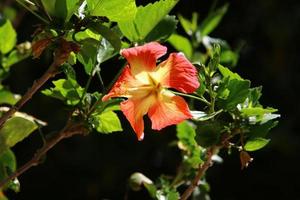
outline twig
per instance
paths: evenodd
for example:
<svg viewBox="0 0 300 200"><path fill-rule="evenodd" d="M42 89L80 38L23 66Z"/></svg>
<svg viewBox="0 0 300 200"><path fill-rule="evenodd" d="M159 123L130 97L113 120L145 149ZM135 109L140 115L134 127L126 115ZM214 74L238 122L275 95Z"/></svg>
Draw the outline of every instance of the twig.
<svg viewBox="0 0 300 200"><path fill-rule="evenodd" d="M198 186L199 182L199 181L203 176L207 170L211 165L212 161L212 156L213 156L215 151L215 147L211 147L207 152L207 157L205 162L200 166L199 166L197 175L196 175L191 184L184 192L180 199L181 200L187 200L189 196L193 193L194 189Z"/></svg>
<svg viewBox="0 0 300 200"><path fill-rule="evenodd" d="M31 98L44 83L49 79L53 77L57 74L59 73L58 67L56 64L52 64L49 68L39 79L34 82L32 86L22 97L16 104L16 105L10 108L10 110L3 114L3 115L0 119L0 129L1 129L4 123L16 112L29 100L31 99Z"/></svg>
<svg viewBox="0 0 300 200"><path fill-rule="evenodd" d="M40 163L41 158L54 146L63 139L66 138L70 137L77 134L86 134L88 130L86 129L82 123L72 123L70 120L63 129L56 135L52 138L48 140L42 148L38 150L31 160L30 160L8 177L0 182L0 188L1 188L11 180L15 179L16 178L31 168L31 167L36 166Z"/></svg>
<svg viewBox="0 0 300 200"><path fill-rule="evenodd" d="M170 91L173 93L177 95L188 97L194 99L195 99L204 103L210 106L211 105L210 102L209 102L205 99L202 97L200 97L192 95L179 92L174 91Z"/></svg>
<svg viewBox="0 0 300 200"><path fill-rule="evenodd" d="M24 3L22 1L18 0L15 1L18 3L26 9L35 16L42 21L47 24L49 24L49 21L37 13L32 9Z"/></svg>

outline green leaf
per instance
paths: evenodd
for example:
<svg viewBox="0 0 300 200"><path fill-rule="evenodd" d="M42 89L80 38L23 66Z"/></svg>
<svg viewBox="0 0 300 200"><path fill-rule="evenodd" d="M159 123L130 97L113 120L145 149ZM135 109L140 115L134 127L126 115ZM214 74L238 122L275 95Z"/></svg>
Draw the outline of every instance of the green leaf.
<svg viewBox="0 0 300 200"><path fill-rule="evenodd" d="M14 105L21 97L20 95L14 94L10 92L10 91L3 88L0 91L0 104L5 104Z"/></svg>
<svg viewBox="0 0 300 200"><path fill-rule="evenodd" d="M98 47L94 44L87 43L83 43L79 52L77 55L77 58L79 62L83 64L85 71L89 76L92 72L96 64L97 60L97 55Z"/></svg>
<svg viewBox="0 0 300 200"><path fill-rule="evenodd" d="M17 40L17 36L16 32L13 27L10 21L8 20L0 20L0 53L5 54L11 51L15 45Z"/></svg>
<svg viewBox="0 0 300 200"><path fill-rule="evenodd" d="M177 21L175 16L170 16L168 15L162 19L155 27L147 36L145 39L146 42L157 41L164 41L168 38L169 38L172 33L176 30L176 28L178 21Z"/></svg>
<svg viewBox="0 0 300 200"><path fill-rule="evenodd" d="M192 126L192 125L185 121L177 125L176 127L177 133L177 137L186 148L190 148L197 144L194 138L195 138L196 134L195 130Z"/></svg>
<svg viewBox="0 0 300 200"><path fill-rule="evenodd" d="M90 15L95 16L104 16L108 18L109 20L117 22L126 21L134 19L135 16L137 11L135 0L87 0L87 4Z"/></svg>
<svg viewBox="0 0 300 200"><path fill-rule="evenodd" d="M80 100L84 90L75 80L71 79L58 79L60 80L53 81L53 83L55 87L48 89L42 91L42 93L48 96L59 99L63 101L68 105L74 106L74 105L78 104Z"/></svg>
<svg viewBox="0 0 300 200"><path fill-rule="evenodd" d="M31 55L31 52L29 51L22 53L21 52L17 50L14 50L10 52L8 56L3 58L2 61L2 65L4 69L9 70L10 67L15 64L27 58Z"/></svg>
<svg viewBox="0 0 300 200"><path fill-rule="evenodd" d="M236 73L234 73L227 68L219 64L218 67L218 68L220 72L224 78L229 78L229 80L235 79L240 80L245 80L243 79Z"/></svg>
<svg viewBox="0 0 300 200"><path fill-rule="evenodd" d="M270 141L270 139L268 139L257 137L259 138L254 138L247 141L244 147L245 150L248 151L255 151L260 149L267 145Z"/></svg>
<svg viewBox="0 0 300 200"><path fill-rule="evenodd" d="M260 98L262 94L262 88L261 86L259 87L251 88L248 96L249 104L249 106L254 106L252 107L259 106L260 106L259 101Z"/></svg>
<svg viewBox="0 0 300 200"><path fill-rule="evenodd" d="M208 64L208 66L210 69L210 71L212 72L211 76L214 73L218 66L220 62L220 54L221 48L219 44L215 43L214 42L213 47L211 51L211 58Z"/></svg>
<svg viewBox="0 0 300 200"><path fill-rule="evenodd" d="M176 189L171 188L173 189L168 188L166 189L163 188L163 190L158 190L156 195L156 199L163 200L176 200L180 199L180 195L179 194L176 190Z"/></svg>
<svg viewBox="0 0 300 200"><path fill-rule="evenodd" d="M232 67L236 66L239 58L239 54L233 51L229 50L226 50L221 52L220 62L223 63L224 63Z"/></svg>
<svg viewBox="0 0 300 200"><path fill-rule="evenodd" d="M0 153L0 181L4 180L5 179L12 173L16 171L17 165L17 161L14 153L8 148L8 149ZM14 181L9 181L4 187L5 191L8 188L12 189L17 192L18 192L20 188L17 186L20 186L17 181L15 185ZM0 199L4 198L1 195L1 190L0 192Z"/></svg>
<svg viewBox="0 0 300 200"><path fill-rule="evenodd" d="M197 143L195 139L196 135L195 129L191 124L186 121L183 122L177 125L177 138L179 139L178 146L181 149L186 152L186 156L184 156L184 162L193 168L197 168L202 161L200 157L201 157L201 148Z"/></svg>
<svg viewBox="0 0 300 200"><path fill-rule="evenodd" d="M160 0L152 4L152 3L149 4L144 7L142 6L138 7L137 12L135 18L129 21L123 21L118 23L121 31L129 40L133 42L137 42L144 41L144 40L147 36L157 25L171 10L176 4L179 0Z"/></svg>
<svg viewBox="0 0 300 200"><path fill-rule="evenodd" d="M91 41L89 42L93 43L97 42L101 40L101 36L96 30L89 28L88 28L83 31L77 32L75 35L76 40L79 41L83 42L84 41Z"/></svg>
<svg viewBox="0 0 300 200"><path fill-rule="evenodd" d="M32 117L24 113L18 112L17 113L16 112L12 118L11 118L5 123L0 131L0 153L1 153L9 148L14 146L17 143L21 141L31 134L32 132L38 128L38 124L41 125L47 125L43 122ZM1 107L0 111L4 112L8 111L8 107Z"/></svg>
<svg viewBox="0 0 300 200"><path fill-rule="evenodd" d="M109 59L116 55L118 52L104 37L99 44L94 44L87 42L83 43L79 53L77 55L78 61L84 65L85 72L89 75L91 75L95 70L99 70L99 65Z"/></svg>
<svg viewBox="0 0 300 200"><path fill-rule="evenodd" d="M197 28L198 14L194 12L192 17L192 21L190 21L182 16L183 15L178 15L179 20L181 25L185 31L188 35L192 35L196 30Z"/></svg>
<svg viewBox="0 0 300 200"><path fill-rule="evenodd" d="M207 18L205 18L203 22L201 24L199 28L200 32L202 37L207 35L211 33L218 25L222 19L224 15L227 11L228 7L228 4L225 4L225 5L213 12L209 14Z"/></svg>
<svg viewBox="0 0 300 200"><path fill-rule="evenodd" d="M167 41L178 51L180 51L184 53L186 57L190 59L192 57L193 49L191 44L190 41L186 38L180 35L176 34L172 34L168 39Z"/></svg>
<svg viewBox="0 0 300 200"><path fill-rule="evenodd" d="M204 66L201 66L200 64L200 68L201 67L198 71L198 78L200 85L200 86L196 91L196 93L200 96L204 95L206 88L206 82L205 71ZM196 64L193 64L198 67L199 65Z"/></svg>
<svg viewBox="0 0 300 200"><path fill-rule="evenodd" d="M76 79L76 73L73 67L69 64L65 64L67 63L64 64L60 67L67 77L69 79L77 80Z"/></svg>
<svg viewBox="0 0 300 200"><path fill-rule="evenodd" d="M121 47L121 41L119 36L113 31L109 28L99 23L93 23L95 22L89 24L89 26L90 28L101 35L113 46L116 51L119 51Z"/></svg>
<svg viewBox="0 0 300 200"><path fill-rule="evenodd" d="M95 116L95 121L96 119L98 121L98 125L96 126L96 130L101 133L105 133L106 134L123 130L121 124L121 123L116 113L108 109L106 109L100 114Z"/></svg>
<svg viewBox="0 0 300 200"><path fill-rule="evenodd" d="M242 80L234 79L230 80L229 76L223 80L223 81L220 85L217 92L217 103L219 107L224 109L228 111L231 111L235 109L239 103L243 103L247 97L249 93L250 81L246 80Z"/></svg>
<svg viewBox="0 0 300 200"><path fill-rule="evenodd" d="M153 184L149 184L144 182L144 186L148 192L150 196L154 199L155 199L157 191L157 189L155 185Z"/></svg>
<svg viewBox="0 0 300 200"><path fill-rule="evenodd" d="M0 154L0 180L3 180L16 171L16 165L17 167L16 158L13 152L9 149L6 150ZM19 181L15 178L14 180L11 180L3 187L5 191L8 188L16 192L19 192L20 190L20 185ZM0 200L6 199L6 198L2 193L0 189L0 191Z"/></svg>
<svg viewBox="0 0 300 200"><path fill-rule="evenodd" d="M15 171L17 166L16 159L16 158L13 152L9 149L5 150L6 151L1 152L0 157L0 180L2 180L8 177L10 173L14 172Z"/></svg>
<svg viewBox="0 0 300 200"><path fill-rule="evenodd" d="M47 13L50 14L50 15L58 18L64 20L64 22L68 22L73 14L76 12L80 5L81 0L41 0L42 3Z"/></svg>
<svg viewBox="0 0 300 200"><path fill-rule="evenodd" d="M71 52L68 58L67 63L70 65L75 65L77 61L77 58L75 53L73 52Z"/></svg>
<svg viewBox="0 0 300 200"><path fill-rule="evenodd" d="M98 49L97 56L97 63L100 64L108 60L113 57L119 53L119 50L118 50L114 48L113 47L110 42L107 41L109 40L103 39L102 39L100 44L100 48Z"/></svg>

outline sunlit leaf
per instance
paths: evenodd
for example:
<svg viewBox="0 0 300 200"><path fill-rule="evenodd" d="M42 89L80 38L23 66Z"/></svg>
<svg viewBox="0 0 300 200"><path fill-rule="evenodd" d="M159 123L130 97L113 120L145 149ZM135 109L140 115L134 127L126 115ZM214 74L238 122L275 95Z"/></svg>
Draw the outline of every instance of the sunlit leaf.
<svg viewBox="0 0 300 200"><path fill-rule="evenodd" d="M12 50L15 45L17 40L17 36L16 32L13 27L10 21L8 20L3 19L1 20L0 18L0 53L5 54Z"/></svg>
<svg viewBox="0 0 300 200"><path fill-rule="evenodd" d="M178 51L180 51L184 53L186 57L190 59L192 55L193 51L192 45L191 44L189 40L183 36L177 34L173 34L168 38L168 42Z"/></svg>
<svg viewBox="0 0 300 200"><path fill-rule="evenodd" d="M20 95L14 94L10 92L10 91L3 88L1 89L0 90L0 104L7 104L14 105L21 97Z"/></svg>
<svg viewBox="0 0 300 200"><path fill-rule="evenodd" d="M74 105L78 104L83 94L84 89L74 80L72 79L58 79L60 80L53 81L54 87L49 89L43 90L42 93L48 96L59 99L63 101L68 105L74 106Z"/></svg>
<svg viewBox="0 0 300 200"><path fill-rule="evenodd" d="M223 63L224 63L232 67L236 66L237 63L239 58L239 54L233 51L229 50L226 50L221 52L220 62Z"/></svg>
<svg viewBox="0 0 300 200"><path fill-rule="evenodd" d="M196 30L197 28L198 14L194 12L192 15L192 20L190 21L182 16L183 15L178 15L179 20L181 25L185 31L188 35L192 35Z"/></svg>
<svg viewBox="0 0 300 200"><path fill-rule="evenodd" d="M267 145L270 141L270 139L261 138L257 137L259 138L253 138L247 141L244 147L245 150L248 151L255 151L260 149Z"/></svg>
<svg viewBox="0 0 300 200"><path fill-rule="evenodd" d="M24 113L18 112L14 114L12 118L8 119L1 129L0 132L0 153L15 145L17 143L21 141L27 137L35 130L40 126L38 125L46 125L45 122L38 120L33 117L26 114ZM8 111L8 107L1 107L0 111L3 113Z"/></svg>
<svg viewBox="0 0 300 200"><path fill-rule="evenodd" d="M201 148L197 143L195 139L196 135L195 128L193 125L189 123L185 121L177 125L177 138L179 139L178 144L178 146L181 150L186 151L186 155L184 158L184 162L189 164L192 168L197 168L202 161L200 157L201 155Z"/></svg>
<svg viewBox="0 0 300 200"><path fill-rule="evenodd" d="M96 30L89 28L88 28L83 31L77 32L75 35L75 37L77 41L81 41L81 42L89 40L89 41L93 42L97 42L101 40L101 36Z"/></svg>
<svg viewBox="0 0 300 200"><path fill-rule="evenodd" d="M207 35L211 33L218 25L222 19L224 15L227 11L228 7L228 4L225 4L225 5L209 14L207 18L202 22L199 28L202 37Z"/></svg>
<svg viewBox="0 0 300 200"><path fill-rule="evenodd" d="M109 20L117 22L132 20L135 17L137 8L136 7L135 0L87 0L88 9L90 13L90 15L95 16L103 16L108 18Z"/></svg>
<svg viewBox="0 0 300 200"><path fill-rule="evenodd" d="M108 109L107 109L102 112L102 113L95 116L94 117L98 122L96 128L97 131L101 133L105 133L106 134L123 130L121 124L121 123L116 113Z"/></svg>
<svg viewBox="0 0 300 200"><path fill-rule="evenodd" d="M42 3L44 7L48 14L54 17L64 20L64 22L65 22L69 21L71 17L77 10L80 5L81 0L41 0Z"/></svg>
<svg viewBox="0 0 300 200"><path fill-rule="evenodd" d="M243 80L238 74L231 71L227 68L219 64L218 67L219 71L221 72L222 76L226 78L227 78L228 76L229 80L235 79L239 80Z"/></svg>
<svg viewBox="0 0 300 200"><path fill-rule="evenodd" d="M14 50L10 52L8 56L3 58L2 63L3 68L7 69L7 70L13 65L29 57L30 56L30 52L31 51L22 53L17 50Z"/></svg>
<svg viewBox="0 0 300 200"><path fill-rule="evenodd" d="M157 25L171 10L176 4L179 0L159 0L161 1L156 1L154 4L150 3L144 7L143 6L139 6L135 17L133 20L127 21L119 22L119 27L121 31L130 41L135 42L143 41L147 36Z"/></svg>

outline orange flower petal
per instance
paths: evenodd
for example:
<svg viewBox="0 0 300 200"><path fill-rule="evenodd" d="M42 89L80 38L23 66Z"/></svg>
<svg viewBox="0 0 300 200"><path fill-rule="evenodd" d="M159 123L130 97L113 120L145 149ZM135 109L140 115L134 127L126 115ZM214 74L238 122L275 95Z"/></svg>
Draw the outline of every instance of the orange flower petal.
<svg viewBox="0 0 300 200"><path fill-rule="evenodd" d="M162 94L161 97L160 101L158 101L152 106L150 108L148 112L148 115L152 122L152 129L159 130L167 126L180 123L181 122L186 119L188 119L192 117L187 104L183 98L175 95L169 92L165 92L165 94Z"/></svg>
<svg viewBox="0 0 300 200"><path fill-rule="evenodd" d="M152 92L153 88L153 86L149 85L150 79L149 81L149 76L145 73L141 73L135 77L132 76L130 67L126 66L116 82L108 94L105 95L101 100L105 101L112 97L123 97L137 99L141 99L147 96Z"/></svg>
<svg viewBox="0 0 300 200"><path fill-rule="evenodd" d="M173 88L179 91L186 93L192 93L200 86L197 75L197 71L193 65L187 60L183 54L179 53L171 53L168 59L160 64L155 74L156 78L164 87L169 88Z"/></svg>
<svg viewBox="0 0 300 200"><path fill-rule="evenodd" d="M129 63L132 71L131 71L133 75L135 75L143 71L153 71L155 68L157 59L162 56L167 52L167 47L163 46L156 42L146 43L145 45L131 48L122 50L121 55L125 57Z"/></svg>
<svg viewBox="0 0 300 200"><path fill-rule="evenodd" d="M128 82L132 82L130 81L134 80L134 79L131 74L129 66L127 65L122 72L118 79L113 86L109 92L109 93L105 95L102 99L104 102L112 97L121 97L126 95L126 90L125 92L124 85Z"/></svg>
<svg viewBox="0 0 300 200"><path fill-rule="evenodd" d="M144 123L143 116L147 113L149 109L153 104L155 99L152 95L143 99L130 99L126 101L122 102L120 106L123 113L124 114L134 130L138 138L138 140L142 140L144 136Z"/></svg>

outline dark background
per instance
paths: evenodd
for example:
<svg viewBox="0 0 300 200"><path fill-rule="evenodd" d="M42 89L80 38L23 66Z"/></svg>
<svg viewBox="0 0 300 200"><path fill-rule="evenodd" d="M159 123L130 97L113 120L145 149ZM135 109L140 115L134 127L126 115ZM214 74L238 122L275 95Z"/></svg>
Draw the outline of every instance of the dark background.
<svg viewBox="0 0 300 200"><path fill-rule="evenodd" d="M211 185L211 194L212 200L235 200L298 199L300 194L299 179L299 161L300 143L297 125L300 109L298 100L300 56L300 1L294 0L248 0L230 1L230 7L220 26L210 35L227 40L233 47L237 46L242 40L245 44L240 55L238 66L235 70L243 77L252 80L252 86L263 85L263 95L261 100L263 105L279 108L281 116L280 123L269 135L272 141L264 150L253 153L254 160L246 170L240 170L239 158L237 154L227 155L223 152L224 163L220 165L214 165L208 172L208 181ZM160 133L151 133L149 124L146 125L146 135L144 141L138 142L127 121L123 120L124 132L108 135L93 133L86 137L80 136L68 139L60 143L48 153L45 163L28 171L19 178L22 187L19 194L8 194L14 199L26 200L81 199L123 199L127 193L128 199L148 199L147 193L143 192L135 193L127 190L127 180L131 173L140 171L152 179L156 179L161 173L174 174L180 158L180 152L167 145L174 137L174 127L167 128ZM60 129L65 122L67 110L59 101L37 94L22 110L50 123L43 131L49 133ZM23 94L36 78L40 77L47 67L50 61L46 57L39 60L33 60L29 59L13 67L11 75L6 82L13 92ZM182 0L171 13L175 14L180 13L189 18L193 11L198 12L201 20L206 16L212 2L203 0ZM41 140L38 134L34 134L14 148L20 165L29 160L41 144ZM33 25L39 23L31 14L25 12L17 26L19 43L29 39L34 30ZM104 72L112 75L106 77L105 84L116 72L119 66L107 64L103 68ZM77 70L84 83L85 77L82 69L79 65ZM93 88L98 89L99 85L95 81ZM222 5L225 1L220 1L218 5ZM121 113L119 117L124 118Z"/></svg>

